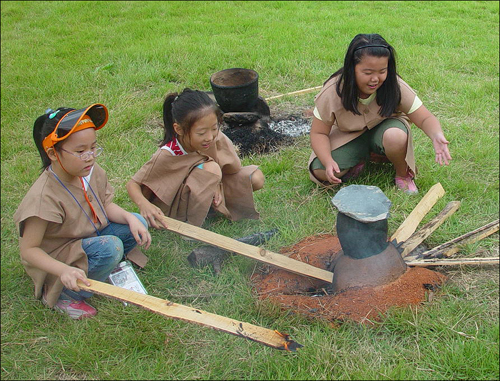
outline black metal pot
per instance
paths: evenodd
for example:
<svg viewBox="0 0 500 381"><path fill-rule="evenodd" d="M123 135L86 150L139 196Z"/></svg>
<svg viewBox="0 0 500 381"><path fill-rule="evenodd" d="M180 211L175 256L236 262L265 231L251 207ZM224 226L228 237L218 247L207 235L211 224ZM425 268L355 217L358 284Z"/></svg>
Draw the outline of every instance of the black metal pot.
<svg viewBox="0 0 500 381"><path fill-rule="evenodd" d="M258 99L258 73L252 69L235 68L231 68L214 73L209 80L215 97L222 111L227 112L250 112L254 106Z"/></svg>

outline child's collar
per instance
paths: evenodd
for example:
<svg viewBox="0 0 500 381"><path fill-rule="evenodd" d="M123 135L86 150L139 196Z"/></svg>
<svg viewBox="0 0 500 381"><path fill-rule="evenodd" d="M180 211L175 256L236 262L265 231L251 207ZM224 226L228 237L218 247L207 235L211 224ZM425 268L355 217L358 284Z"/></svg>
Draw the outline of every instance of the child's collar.
<svg viewBox="0 0 500 381"><path fill-rule="evenodd" d="M376 90L375 92L371 94L368 98L364 99L358 97L358 100L361 104L366 105L370 104L373 99L375 99L376 95Z"/></svg>

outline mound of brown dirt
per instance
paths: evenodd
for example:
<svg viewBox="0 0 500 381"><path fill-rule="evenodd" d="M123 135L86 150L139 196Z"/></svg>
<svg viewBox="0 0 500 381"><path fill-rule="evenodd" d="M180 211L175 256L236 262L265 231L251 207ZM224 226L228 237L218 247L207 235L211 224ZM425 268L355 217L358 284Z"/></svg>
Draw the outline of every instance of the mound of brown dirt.
<svg viewBox="0 0 500 381"><path fill-rule="evenodd" d="M325 319L329 321L343 321L350 320L362 323L369 323L373 321L379 321L387 310L391 307L401 307L423 303L446 279L446 275L420 267L409 268L402 276L392 283L376 287L352 288L336 294L330 295L326 293L326 282L299 275L283 270L266 266L262 272L251 277L259 299L267 299L283 308L314 318ZM330 263L341 250L341 246L337 237L332 235L321 235L306 238L295 245L282 249L281 253L295 259L326 270Z"/></svg>

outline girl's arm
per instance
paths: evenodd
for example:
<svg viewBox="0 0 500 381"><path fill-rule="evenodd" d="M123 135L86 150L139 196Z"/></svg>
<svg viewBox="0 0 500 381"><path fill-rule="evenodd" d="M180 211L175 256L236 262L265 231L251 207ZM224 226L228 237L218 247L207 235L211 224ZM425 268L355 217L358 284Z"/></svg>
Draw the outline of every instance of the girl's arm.
<svg viewBox="0 0 500 381"><path fill-rule="evenodd" d="M439 120L422 104L417 110L410 114L408 116L412 122L426 134L432 141L435 153L435 161L441 165L445 164L448 165L451 158L448 148L449 143L446 139L443 132Z"/></svg>
<svg viewBox="0 0 500 381"><path fill-rule="evenodd" d="M326 176L330 183L341 183L341 180L334 175L340 172L338 165L333 159L331 155L331 148L329 136L331 128L321 120L313 116L313 120L310 132L310 136L311 146L314 152L326 170Z"/></svg>
<svg viewBox="0 0 500 381"><path fill-rule="evenodd" d="M152 193L150 189L146 187L142 189L140 184L135 181L136 180L131 179L126 185L129 196L134 203L139 207L140 213L147 221L149 225L156 229L167 228L167 224L164 218L164 213L155 205L149 202L148 198Z"/></svg>
<svg viewBox="0 0 500 381"><path fill-rule="evenodd" d="M139 219L135 217L132 213L126 211L115 203L109 203L105 208L106 213L110 221L121 224L128 224L131 232L134 237L136 241L140 246L144 246L145 250L149 248L151 241L151 237L147 229Z"/></svg>
<svg viewBox="0 0 500 381"><path fill-rule="evenodd" d="M52 257L40 248L43 238L45 234L48 222L38 217L30 217L25 222L23 234L20 244L20 250L21 258L33 266L50 274L58 276L65 287L79 293L80 289L77 284L78 279L88 286L90 285L85 273L82 269L70 266Z"/></svg>

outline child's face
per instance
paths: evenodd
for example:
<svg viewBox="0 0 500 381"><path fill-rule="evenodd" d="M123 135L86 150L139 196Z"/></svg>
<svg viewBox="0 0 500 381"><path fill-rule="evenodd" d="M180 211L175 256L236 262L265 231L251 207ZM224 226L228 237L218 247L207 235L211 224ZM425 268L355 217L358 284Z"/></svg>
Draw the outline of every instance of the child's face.
<svg viewBox="0 0 500 381"><path fill-rule="evenodd" d="M365 99L367 98L382 86L387 77L388 65L389 57L377 57L368 55L364 55L359 63L355 67L355 76L360 98Z"/></svg>
<svg viewBox="0 0 500 381"><path fill-rule="evenodd" d="M210 112L196 121L192 126L190 133L190 138L188 142L187 142L190 147L185 148L189 151L207 151L214 142L219 130L219 125L216 114L214 112Z"/></svg>
<svg viewBox="0 0 500 381"><path fill-rule="evenodd" d="M86 129L73 133L61 143L57 154L64 167L69 174L73 176L84 177L89 174L95 162L95 157L92 155L88 155L89 159L83 160L79 157L82 154L90 151L95 152L97 147L96 136L96 132L94 128L86 128Z"/></svg>

